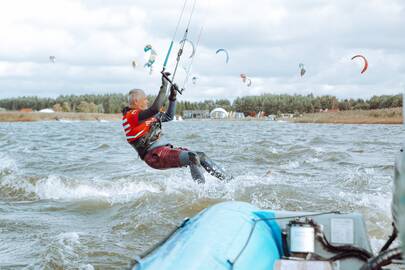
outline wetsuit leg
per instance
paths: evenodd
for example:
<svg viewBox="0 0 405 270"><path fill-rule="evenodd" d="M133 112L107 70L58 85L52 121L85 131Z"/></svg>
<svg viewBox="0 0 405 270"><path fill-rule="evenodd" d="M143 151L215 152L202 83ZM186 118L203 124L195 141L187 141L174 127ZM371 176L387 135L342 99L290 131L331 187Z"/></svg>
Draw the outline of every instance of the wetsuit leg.
<svg viewBox="0 0 405 270"><path fill-rule="evenodd" d="M197 165L191 164L193 165L189 165L191 175L194 181L195 181L200 184L206 183L205 182L205 178L202 169L202 167Z"/></svg>
<svg viewBox="0 0 405 270"><path fill-rule="evenodd" d="M191 177L192 175L193 180L199 183L204 183L205 179L201 165L200 166L199 156L193 152L188 151L188 149L180 147L176 148L170 145L158 147L147 152L143 160L151 167L157 169L163 169L176 168L188 166L190 167Z"/></svg>
<svg viewBox="0 0 405 270"><path fill-rule="evenodd" d="M191 169L191 165L195 165L199 168L202 166L207 172L221 180L231 180L233 177L230 175L226 174L224 170L213 161L203 152L190 152L192 151L185 153L181 153L180 156L181 163L185 166L190 166L190 171ZM200 169L200 175L201 175L199 179L202 179L204 177ZM192 179L196 180L194 177L194 175ZM193 175L193 171L192 174Z"/></svg>
<svg viewBox="0 0 405 270"><path fill-rule="evenodd" d="M205 178L203 172L202 167L209 173L214 176L222 180L228 180L232 179L232 176L226 174L224 170L209 158L205 153L201 152L192 152L187 149L183 148L175 148L169 144L165 146L157 147L147 152L144 158L144 160L147 164L153 168L158 169L162 169L175 168L189 166L191 174L193 179L199 183L205 183Z"/></svg>
<svg viewBox="0 0 405 270"><path fill-rule="evenodd" d="M205 183L205 179L202 168L200 162L199 156L196 153L188 151L183 151L185 152L180 153L180 163L184 166L189 166L191 175L194 181L196 181L199 183Z"/></svg>
<svg viewBox="0 0 405 270"><path fill-rule="evenodd" d="M227 175L224 170L213 161L203 152L196 152L196 153L198 156L201 164L207 172L221 180L231 180L233 177L231 175Z"/></svg>
<svg viewBox="0 0 405 270"><path fill-rule="evenodd" d="M170 145L163 146L157 147L148 151L144 157L144 161L151 167L155 169L162 169L177 168L182 167L180 160L180 154L185 151L180 148L175 148Z"/></svg>

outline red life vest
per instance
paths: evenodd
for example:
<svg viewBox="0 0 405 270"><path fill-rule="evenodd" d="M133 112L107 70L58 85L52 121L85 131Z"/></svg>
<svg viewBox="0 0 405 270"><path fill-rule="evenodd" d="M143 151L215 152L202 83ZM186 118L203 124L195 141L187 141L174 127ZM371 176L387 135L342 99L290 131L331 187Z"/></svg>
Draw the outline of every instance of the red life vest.
<svg viewBox="0 0 405 270"><path fill-rule="evenodd" d="M138 116L141 111L139 110L129 110L123 115L122 119L122 123L126 136L128 143L131 143L136 141L141 138L145 137L149 134L159 121L157 118L153 117L150 118L140 123L139 124L138 117Z"/></svg>

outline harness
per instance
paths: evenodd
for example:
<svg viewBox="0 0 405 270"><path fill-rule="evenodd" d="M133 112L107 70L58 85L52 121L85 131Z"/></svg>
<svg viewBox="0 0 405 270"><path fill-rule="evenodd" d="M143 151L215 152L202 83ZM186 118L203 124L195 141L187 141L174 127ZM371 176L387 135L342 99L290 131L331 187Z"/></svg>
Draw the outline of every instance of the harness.
<svg viewBox="0 0 405 270"><path fill-rule="evenodd" d="M136 150L143 161L144 157L149 149L150 146L160 138L161 130L161 123L160 119L157 119L157 121L155 121L150 125L150 129L148 133L147 133L143 136L135 141L129 143L136 149Z"/></svg>

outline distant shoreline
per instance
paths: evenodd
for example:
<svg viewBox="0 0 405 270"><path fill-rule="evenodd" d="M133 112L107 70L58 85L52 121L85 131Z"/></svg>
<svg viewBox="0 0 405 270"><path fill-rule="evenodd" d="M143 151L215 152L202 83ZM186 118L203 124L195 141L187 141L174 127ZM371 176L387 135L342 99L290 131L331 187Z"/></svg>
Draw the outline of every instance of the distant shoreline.
<svg viewBox="0 0 405 270"><path fill-rule="evenodd" d="M297 123L313 123L336 124L403 124L402 112L402 108L393 108L391 109L365 110L360 110L333 112L311 113L302 115L301 117L293 118L289 118L277 119L279 120ZM4 112L0 112L0 122L25 122L48 121L121 121L121 114L86 113L64 113L60 112L54 113L26 112L9 111ZM255 118L246 118L244 119L203 119L204 120L227 121L238 121L255 120L264 121L268 118L263 118L259 119ZM202 119L187 119L185 120L197 121Z"/></svg>

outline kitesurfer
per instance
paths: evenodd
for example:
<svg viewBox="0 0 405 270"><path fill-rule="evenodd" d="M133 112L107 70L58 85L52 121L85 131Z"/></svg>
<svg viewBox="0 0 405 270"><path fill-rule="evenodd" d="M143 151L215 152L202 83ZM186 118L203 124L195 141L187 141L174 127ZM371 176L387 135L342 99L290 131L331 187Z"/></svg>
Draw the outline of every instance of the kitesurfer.
<svg viewBox="0 0 405 270"><path fill-rule="evenodd" d="M168 108L166 112L159 112L165 101L168 82L166 78L170 73L165 73L166 76L162 76L162 84L158 94L152 105L148 108L148 100L143 90L139 89L134 89L129 92L128 97L128 106L123 109L123 113L122 122L128 143L135 148L141 159L145 161L149 166L155 169L165 169L189 166L192 178L199 183L204 183L205 179L203 174L202 167L210 174L222 180L232 179L203 152L196 152L180 147L175 147L169 143L165 142L161 139L161 123L170 121L174 119L176 105L177 85L173 83L170 88L169 103Z"/></svg>

